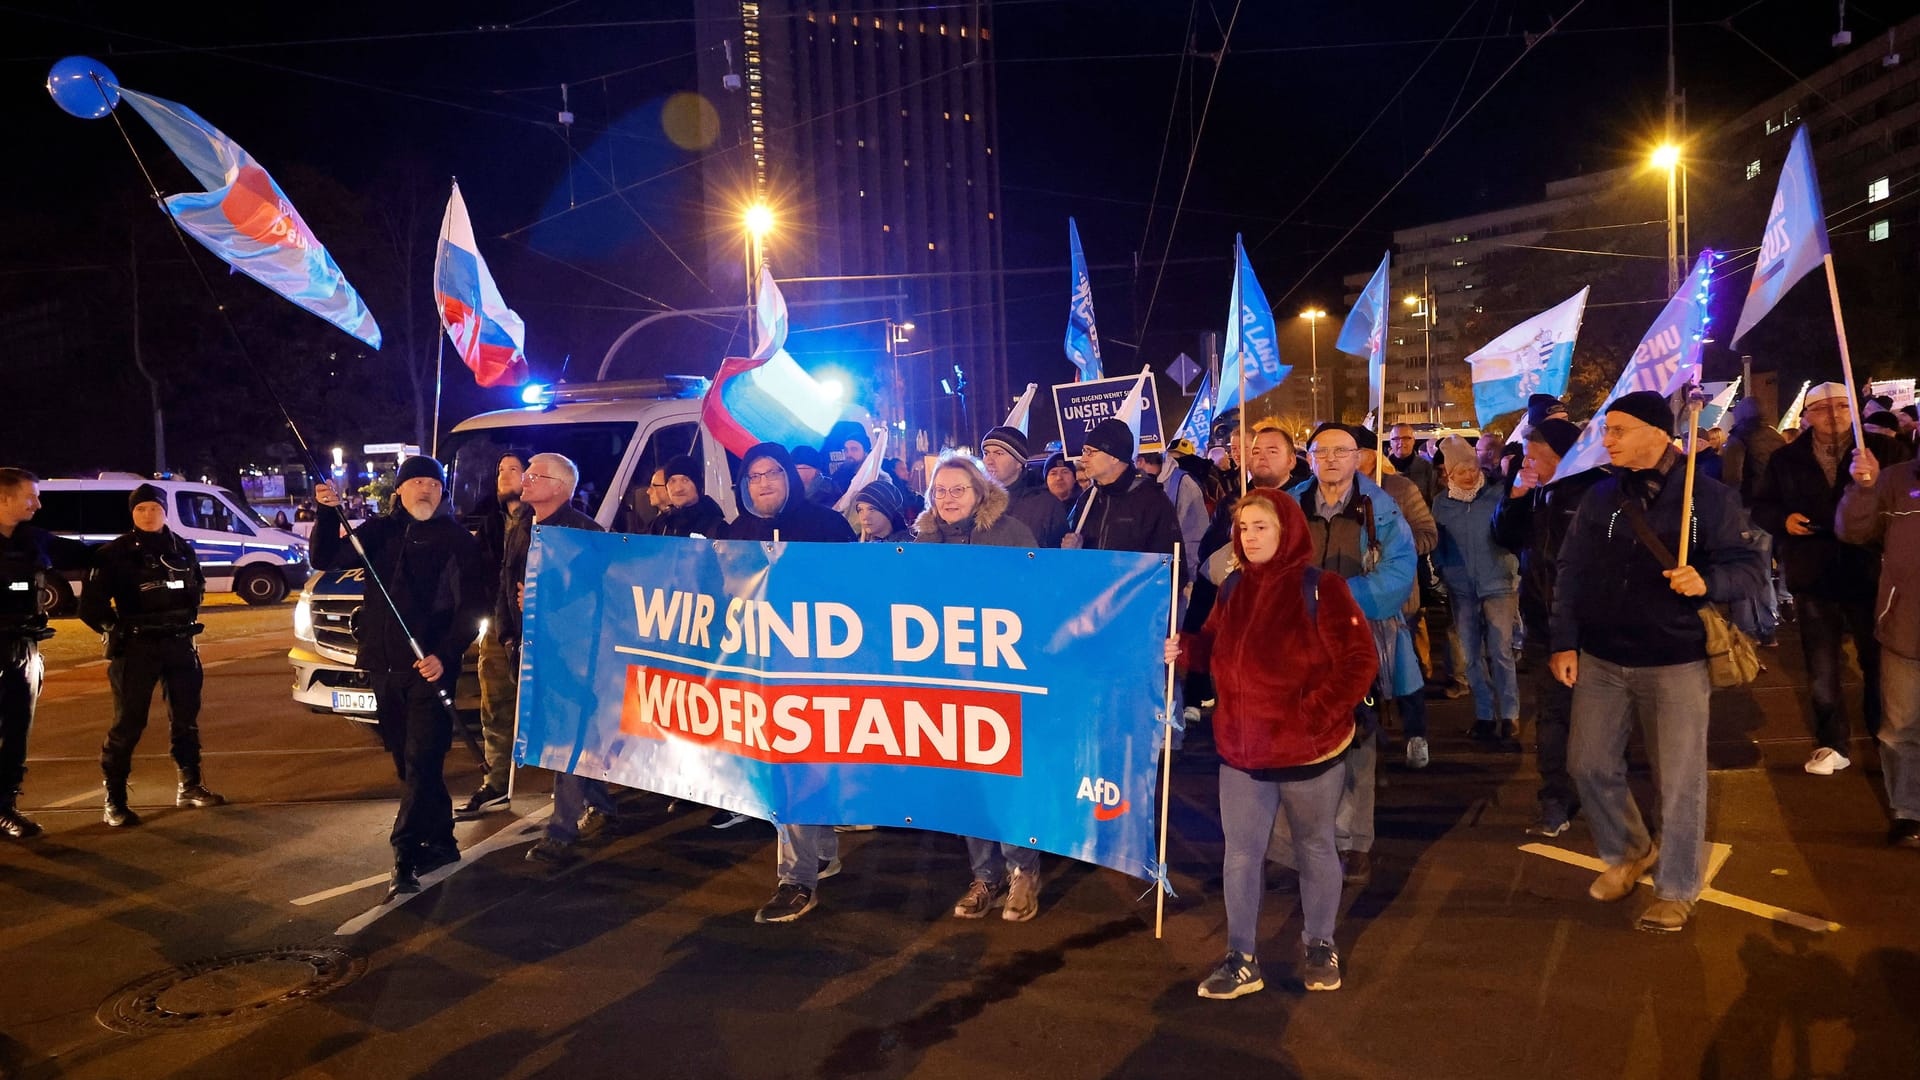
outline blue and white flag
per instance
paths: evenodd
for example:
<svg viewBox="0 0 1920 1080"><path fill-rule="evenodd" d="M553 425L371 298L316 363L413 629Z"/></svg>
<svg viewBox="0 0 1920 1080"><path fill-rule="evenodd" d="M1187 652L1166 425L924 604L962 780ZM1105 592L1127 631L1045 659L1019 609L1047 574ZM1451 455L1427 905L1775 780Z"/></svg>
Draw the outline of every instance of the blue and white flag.
<svg viewBox="0 0 1920 1080"><path fill-rule="evenodd" d="M1172 437L1172 441L1189 440L1198 449L1203 450L1207 447L1211 433L1212 420L1216 412L1213 401L1212 372L1203 374L1201 383L1184 421Z"/></svg>
<svg viewBox="0 0 1920 1080"><path fill-rule="evenodd" d="M1236 264L1231 293L1228 327L1221 365L1221 378L1216 415L1277 388L1290 373L1291 367L1282 363L1273 314L1269 303L1253 272L1240 236L1236 233L1235 246Z"/></svg>
<svg viewBox="0 0 1920 1080"><path fill-rule="evenodd" d="M1624 394L1650 390L1669 396L1698 376L1705 333L1709 323L1709 288L1717 253L1704 251L1678 293L1665 306L1635 350L1615 384L1555 473L1562 477L1609 463L1603 443L1605 408Z"/></svg>
<svg viewBox="0 0 1920 1080"><path fill-rule="evenodd" d="M1574 296L1508 330L1466 358L1473 371L1473 387L1478 424L1485 429L1497 416L1527 407L1530 395L1540 392L1561 398L1568 382L1572 357L1590 288L1583 288Z"/></svg>
<svg viewBox="0 0 1920 1080"><path fill-rule="evenodd" d="M1349 314L1336 341L1336 348L1342 352L1367 358L1369 375L1369 404L1381 404L1384 387L1385 338L1388 327L1388 302L1387 297L1390 253L1385 253L1375 273L1361 292L1355 306Z"/></svg>
<svg viewBox="0 0 1920 1080"><path fill-rule="evenodd" d="M1759 258L1731 342L1736 348L1748 331L1768 314L1783 295L1808 272L1820 265L1830 251L1822 203L1806 126L1802 124L1796 132L1783 168L1760 246Z"/></svg>
<svg viewBox="0 0 1920 1080"><path fill-rule="evenodd" d="M1729 428L1730 411L1742 382L1742 377L1737 377L1734 381L1728 384L1703 407L1699 419L1699 425L1703 430L1715 428Z"/></svg>
<svg viewBox="0 0 1920 1080"><path fill-rule="evenodd" d="M1078 371L1078 381L1094 381L1103 377L1099 343L1091 294L1090 280L1075 220L1069 217L1072 283L1068 326L1065 335L1065 353Z"/></svg>

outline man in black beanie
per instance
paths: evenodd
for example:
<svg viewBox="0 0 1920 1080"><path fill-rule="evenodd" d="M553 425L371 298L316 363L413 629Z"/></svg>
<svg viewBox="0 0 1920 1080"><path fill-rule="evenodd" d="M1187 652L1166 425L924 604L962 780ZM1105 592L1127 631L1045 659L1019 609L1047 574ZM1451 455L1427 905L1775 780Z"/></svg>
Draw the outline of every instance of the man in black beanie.
<svg viewBox="0 0 1920 1080"><path fill-rule="evenodd" d="M201 785L201 749L197 723L204 677L193 638L203 627L196 621L206 584L192 546L167 527L167 494L152 484L139 484L128 497L134 528L101 548L81 598L80 617L92 630L107 636L108 680L114 695L114 720L102 747L101 762L105 789L103 819L111 828L139 825L140 817L128 806L128 783L135 748L147 723L155 684L162 685L170 716L170 749L178 770L177 807L219 806L226 800Z"/></svg>
<svg viewBox="0 0 1920 1080"><path fill-rule="evenodd" d="M1003 426L990 429L981 439L981 461L989 475L1006 489L1009 499L1009 514L1029 527L1041 548L1058 548L1067 530L1066 508L1026 466L1029 449L1026 435L1014 427Z"/></svg>
<svg viewBox="0 0 1920 1080"><path fill-rule="evenodd" d="M1080 456L1093 482L1077 501L1069 518L1071 530L1063 540L1061 547L1095 550L1172 553L1179 536L1174 509L1156 482L1140 473L1133 464L1136 441L1132 430L1122 420L1111 418L1100 421L1087 435Z"/></svg>
<svg viewBox="0 0 1920 1080"><path fill-rule="evenodd" d="M648 526L649 535L666 536L716 538L726 523L724 511L719 504L704 492L704 479L700 462L690 456L680 455L668 460L662 470L666 479L667 508Z"/></svg>
<svg viewBox="0 0 1920 1080"><path fill-rule="evenodd" d="M376 695L377 727L405 788L390 836L394 856L388 897L420 890L418 876L460 859L452 831L453 807L444 782L444 760L453 739L451 711L439 700L442 690L451 698L466 650L474 641L492 595L480 546L461 524L441 511L444 483L440 464L429 456L413 456L400 464L388 511L355 530L392 603L371 587L361 610L356 662ZM311 552L315 567L336 570L362 565L361 557L343 536L339 496L328 483L316 486L317 512ZM407 632L426 654L416 660Z"/></svg>

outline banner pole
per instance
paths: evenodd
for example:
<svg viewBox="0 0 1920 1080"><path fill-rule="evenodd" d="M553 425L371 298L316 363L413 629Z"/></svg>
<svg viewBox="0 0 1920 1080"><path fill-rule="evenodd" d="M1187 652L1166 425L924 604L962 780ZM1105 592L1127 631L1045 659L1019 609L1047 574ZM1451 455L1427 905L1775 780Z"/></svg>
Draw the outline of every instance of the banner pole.
<svg viewBox="0 0 1920 1080"><path fill-rule="evenodd" d="M1242 490L1243 495L1251 490L1250 460L1251 448L1248 441L1247 424L1249 405L1246 396L1246 376L1244 359L1236 356L1237 365L1239 369L1239 409L1238 426L1240 437L1239 464L1243 479Z"/></svg>
<svg viewBox="0 0 1920 1080"><path fill-rule="evenodd" d="M1158 854L1158 869L1161 876L1156 898L1155 940L1162 938L1166 884L1167 823L1170 797L1170 778L1172 747L1175 665L1169 663L1166 670L1163 706L1165 713L1165 739L1163 744L1160 789ZM1175 542L1173 555L1168 637L1176 636L1178 629L1178 605L1182 551L1180 542Z"/></svg>
<svg viewBox="0 0 1920 1080"><path fill-rule="evenodd" d="M436 334L438 345L436 353L435 386L430 456L437 459L438 439L441 414L444 354L446 338L444 333Z"/></svg>
<svg viewBox="0 0 1920 1080"><path fill-rule="evenodd" d="M1855 448L1865 447L1863 432L1860 403L1851 366L1847 338L1838 293L1837 279L1830 251L1824 258L1824 263L1842 367L1845 386L1848 394Z"/></svg>
<svg viewBox="0 0 1920 1080"><path fill-rule="evenodd" d="M1691 530L1690 525L1694 500L1699 408L1691 390L1689 390L1686 407L1687 421L1687 450L1683 494L1683 501L1676 566L1686 566L1688 561Z"/></svg>

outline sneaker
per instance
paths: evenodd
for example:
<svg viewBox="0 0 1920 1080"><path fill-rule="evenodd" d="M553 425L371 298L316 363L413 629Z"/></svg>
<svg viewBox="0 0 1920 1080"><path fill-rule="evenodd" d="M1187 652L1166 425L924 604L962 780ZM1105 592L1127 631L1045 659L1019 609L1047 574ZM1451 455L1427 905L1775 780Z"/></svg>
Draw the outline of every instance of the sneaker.
<svg viewBox="0 0 1920 1080"><path fill-rule="evenodd" d="M1550 838L1555 838L1565 833L1570 827L1571 816L1565 807L1550 802L1542 804L1536 821L1525 830L1528 835Z"/></svg>
<svg viewBox="0 0 1920 1080"><path fill-rule="evenodd" d="M455 809L453 818L460 821L472 820L489 813L510 810L510 800L505 792L484 785L473 793L465 803Z"/></svg>
<svg viewBox="0 0 1920 1080"><path fill-rule="evenodd" d="M1499 722L1495 741L1499 750L1509 753L1521 753L1523 749L1518 733L1518 719L1507 719Z"/></svg>
<svg viewBox="0 0 1920 1080"><path fill-rule="evenodd" d="M1892 822L1888 835L1888 842L1890 846L1914 849L1920 849L1920 822L1912 819L1900 818Z"/></svg>
<svg viewBox="0 0 1920 1080"><path fill-rule="evenodd" d="M1675 933L1685 928L1694 905L1686 901L1658 899L1642 913L1636 924L1637 928L1643 931L1658 933Z"/></svg>
<svg viewBox="0 0 1920 1080"><path fill-rule="evenodd" d="M1816 749L1804 766L1804 772L1815 775L1829 775L1847 768L1852 762L1839 751L1826 747Z"/></svg>
<svg viewBox="0 0 1920 1080"><path fill-rule="evenodd" d="M534 843L529 849L525 857L526 861L547 866L551 868L560 868L576 862L581 857L574 851L571 843L544 837Z"/></svg>
<svg viewBox="0 0 1920 1080"><path fill-rule="evenodd" d="M1457 700L1467 697L1471 691L1469 686L1463 682L1455 682L1447 685L1443 690L1443 697L1448 700Z"/></svg>
<svg viewBox="0 0 1920 1080"><path fill-rule="evenodd" d="M418 893L421 887L414 870L403 861L396 861L391 873L386 899L389 902L402 895Z"/></svg>
<svg viewBox="0 0 1920 1080"><path fill-rule="evenodd" d="M1322 941L1305 945L1301 971L1301 976L1304 988L1308 991L1331 991L1339 989L1342 984L1341 961L1333 942Z"/></svg>
<svg viewBox="0 0 1920 1080"><path fill-rule="evenodd" d="M976 919L985 917L990 911L1003 905L1006 899L1005 889L997 883L976 880L971 883L968 890L954 905L953 914L955 918Z"/></svg>
<svg viewBox="0 0 1920 1080"><path fill-rule="evenodd" d="M752 820L749 816L741 813L725 810L718 810L709 818L708 827L715 829L728 829L747 821Z"/></svg>
<svg viewBox="0 0 1920 1080"><path fill-rule="evenodd" d="M461 853L456 844L444 843L424 843L419 846L413 860L413 868L417 874L424 875L440 868L460 861Z"/></svg>
<svg viewBox="0 0 1920 1080"><path fill-rule="evenodd" d="M1596 878L1589 888L1589 895L1594 899L1605 902L1613 902L1623 899L1632 893L1640 878L1658 861L1658 844L1650 844L1648 851L1640 857L1623 863L1611 865Z"/></svg>
<svg viewBox="0 0 1920 1080"><path fill-rule="evenodd" d="M830 878L839 875L843 868L843 864L839 857L829 859L818 859L816 881Z"/></svg>
<svg viewBox="0 0 1920 1080"><path fill-rule="evenodd" d="M1230 1000L1265 989L1259 963L1254 957L1235 951L1230 951L1209 976L1199 984L1197 991L1199 997L1220 1000Z"/></svg>
<svg viewBox="0 0 1920 1080"><path fill-rule="evenodd" d="M773 895L755 915L756 923L784 923L797 920L816 906L815 891L793 883L781 882Z"/></svg>
<svg viewBox="0 0 1920 1080"><path fill-rule="evenodd" d="M1469 739L1476 741L1487 742L1494 741L1497 737L1497 731L1492 720L1475 720L1467 733Z"/></svg>
<svg viewBox="0 0 1920 1080"><path fill-rule="evenodd" d="M1362 851L1340 852L1344 883L1352 885L1365 885L1370 881L1372 872L1370 854Z"/></svg>
<svg viewBox="0 0 1920 1080"><path fill-rule="evenodd" d="M20 812L14 804L10 802L0 802L0 834L14 840L23 840L32 838L41 834L42 830L38 824Z"/></svg>
<svg viewBox="0 0 1920 1080"><path fill-rule="evenodd" d="M577 842L588 841L606 832L614 822L615 817L596 807L590 807L583 812L577 826Z"/></svg>
<svg viewBox="0 0 1920 1080"><path fill-rule="evenodd" d="M1001 918L1006 921L1028 921L1038 913L1039 874L1012 869L1009 875L1008 892Z"/></svg>
<svg viewBox="0 0 1920 1080"><path fill-rule="evenodd" d="M1428 740L1422 736L1413 736L1407 740L1405 749L1407 766L1411 769L1417 770L1426 768L1430 762L1430 751Z"/></svg>
<svg viewBox="0 0 1920 1080"><path fill-rule="evenodd" d="M1201 707L1190 705L1184 708L1182 714L1183 723L1187 725L1191 725L1199 723L1202 717Z"/></svg>

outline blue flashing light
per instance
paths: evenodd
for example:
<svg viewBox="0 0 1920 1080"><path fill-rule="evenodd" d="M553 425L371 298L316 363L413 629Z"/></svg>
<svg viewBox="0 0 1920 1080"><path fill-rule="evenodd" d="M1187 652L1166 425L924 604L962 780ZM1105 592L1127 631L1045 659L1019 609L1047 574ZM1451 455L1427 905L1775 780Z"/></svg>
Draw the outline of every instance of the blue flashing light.
<svg viewBox="0 0 1920 1080"><path fill-rule="evenodd" d="M551 399L551 386L547 384L535 383L529 383L521 389L520 398L523 404L531 406L538 406L548 404Z"/></svg>

